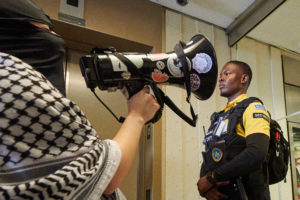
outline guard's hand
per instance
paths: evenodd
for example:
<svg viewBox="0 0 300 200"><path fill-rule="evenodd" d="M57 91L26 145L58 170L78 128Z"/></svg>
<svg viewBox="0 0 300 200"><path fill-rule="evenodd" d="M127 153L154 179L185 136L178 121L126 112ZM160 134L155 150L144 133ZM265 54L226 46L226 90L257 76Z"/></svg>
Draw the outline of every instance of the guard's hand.
<svg viewBox="0 0 300 200"><path fill-rule="evenodd" d="M200 178L197 184L199 193L202 197L205 197L206 192L207 192L215 186L221 186L228 185L230 182L231 181L217 182L216 185L211 184L207 179L206 176L202 176L204 177Z"/></svg>
<svg viewBox="0 0 300 200"><path fill-rule="evenodd" d="M145 123L153 118L155 114L158 110L160 107L155 98L151 93L150 95L150 91L149 87L146 87L144 88L129 99L128 104L128 114L139 116L143 122L144 123Z"/></svg>
<svg viewBox="0 0 300 200"><path fill-rule="evenodd" d="M213 187L212 189L208 190L205 194L205 198L208 200L212 200L227 199L228 197L228 196L220 192L219 191L217 188L218 187Z"/></svg>
<svg viewBox="0 0 300 200"><path fill-rule="evenodd" d="M203 198L204 196L204 194L209 190L215 186L209 182L206 177L207 176L203 176L203 177L199 179L197 184L199 193Z"/></svg>

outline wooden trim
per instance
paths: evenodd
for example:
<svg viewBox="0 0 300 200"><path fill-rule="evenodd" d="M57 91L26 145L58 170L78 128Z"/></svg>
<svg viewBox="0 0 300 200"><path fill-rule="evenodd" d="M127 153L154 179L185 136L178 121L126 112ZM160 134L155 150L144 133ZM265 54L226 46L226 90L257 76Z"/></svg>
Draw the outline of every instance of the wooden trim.
<svg viewBox="0 0 300 200"><path fill-rule="evenodd" d="M296 60L300 61L300 54L294 53L289 52L285 50L281 50L281 55L291 58L292 58Z"/></svg>
<svg viewBox="0 0 300 200"><path fill-rule="evenodd" d="M105 48L110 47L115 47L118 52L133 52L148 53L152 51L153 47L148 45L129 40L115 36L100 32L90 29L77 25L66 22L60 20L52 19L52 22L54 27L54 31L60 35L65 40L66 46L72 49L78 50L86 52L90 52L92 48L97 47Z"/></svg>

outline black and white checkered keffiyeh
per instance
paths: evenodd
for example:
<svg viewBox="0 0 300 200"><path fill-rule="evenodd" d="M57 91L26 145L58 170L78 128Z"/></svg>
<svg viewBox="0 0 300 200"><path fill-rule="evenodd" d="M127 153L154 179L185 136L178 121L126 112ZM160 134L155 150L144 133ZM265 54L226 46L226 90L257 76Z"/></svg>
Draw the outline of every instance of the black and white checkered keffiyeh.
<svg viewBox="0 0 300 200"><path fill-rule="evenodd" d="M101 141L97 138L96 133L85 116L77 105L59 93L43 75L36 71L29 65L14 57L0 52L0 176L0 199L70 199L74 200L93 199L99 199L117 169L122 154L117 144L110 140Z"/></svg>

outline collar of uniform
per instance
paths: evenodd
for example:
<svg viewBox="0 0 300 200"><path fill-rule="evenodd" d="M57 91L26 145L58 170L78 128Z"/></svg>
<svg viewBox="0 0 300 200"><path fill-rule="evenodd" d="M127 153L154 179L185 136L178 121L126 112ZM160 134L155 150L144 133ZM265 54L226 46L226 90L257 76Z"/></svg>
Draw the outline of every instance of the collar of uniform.
<svg viewBox="0 0 300 200"><path fill-rule="evenodd" d="M238 102L240 102L245 99L248 98L247 94L242 94L230 102L228 103L227 104L225 108L223 109L226 113L229 109L230 111L230 108L234 107Z"/></svg>

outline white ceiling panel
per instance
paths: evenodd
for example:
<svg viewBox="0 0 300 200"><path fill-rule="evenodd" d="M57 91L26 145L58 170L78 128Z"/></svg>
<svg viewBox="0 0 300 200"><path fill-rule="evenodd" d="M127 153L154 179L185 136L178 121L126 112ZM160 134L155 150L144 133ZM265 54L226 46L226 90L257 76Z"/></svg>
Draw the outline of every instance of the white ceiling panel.
<svg viewBox="0 0 300 200"><path fill-rule="evenodd" d="M289 0L285 2L277 9L263 21L250 32L247 36L269 44L293 51L299 53L300 53L300 0Z"/></svg>
<svg viewBox="0 0 300 200"><path fill-rule="evenodd" d="M254 29L247 34L247 36L263 42L299 53L300 53L300 0L222 0L186 0L189 2L184 6L179 5L176 0L150 0L150 1L161 5L168 8L218 26L224 28L229 35L229 42L230 44L237 41L245 35L235 35L244 31L246 35L248 26L250 31L258 22L259 23ZM260 15L262 19L271 12L273 12L262 21L258 18L254 18ZM266 8L272 7L274 6L275 11L271 10L269 12ZM247 19L253 20L247 23ZM242 27L240 30L236 25ZM253 15L254 20L251 19ZM234 37L238 39L233 40ZM231 33L235 31L235 34Z"/></svg>
<svg viewBox="0 0 300 200"><path fill-rule="evenodd" d="M183 6L179 5L176 0L149 0L159 4L166 7L202 20L221 27L224 28L228 27L240 14L252 4L256 0L190 0L187 5Z"/></svg>
<svg viewBox="0 0 300 200"><path fill-rule="evenodd" d="M252 4L255 0L193 0L189 1L192 2L203 8L214 11L214 12L221 13L226 16L230 18L232 21L237 17Z"/></svg>

